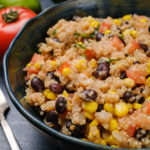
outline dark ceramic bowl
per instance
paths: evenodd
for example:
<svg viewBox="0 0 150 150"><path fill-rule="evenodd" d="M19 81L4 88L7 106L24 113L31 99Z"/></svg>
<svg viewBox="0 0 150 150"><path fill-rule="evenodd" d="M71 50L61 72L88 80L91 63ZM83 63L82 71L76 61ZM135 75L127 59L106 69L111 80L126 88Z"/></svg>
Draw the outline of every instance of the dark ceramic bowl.
<svg viewBox="0 0 150 150"><path fill-rule="evenodd" d="M49 138L51 142L55 142L59 148L65 149L81 149L104 150L117 149L107 146L100 145L89 142L83 141L79 139L73 137L67 136L49 127L45 124L43 122L35 113L31 107L24 101L23 97L25 94L25 86L23 69L27 63L31 58L33 54L37 49L36 45L40 42L43 41L46 36L46 32L48 28L55 24L59 19L63 18L67 19L71 19L73 15L86 16L91 15L95 17L104 17L111 16L115 18L120 17L126 14L134 13L150 16L150 0L71 0L73 1L68 1L59 5L55 5L55 6L44 11L36 17L30 20L23 28L13 41L10 46L4 57L3 63L5 80L8 93L12 101L18 110L31 124L33 126L40 132L45 134Z"/></svg>

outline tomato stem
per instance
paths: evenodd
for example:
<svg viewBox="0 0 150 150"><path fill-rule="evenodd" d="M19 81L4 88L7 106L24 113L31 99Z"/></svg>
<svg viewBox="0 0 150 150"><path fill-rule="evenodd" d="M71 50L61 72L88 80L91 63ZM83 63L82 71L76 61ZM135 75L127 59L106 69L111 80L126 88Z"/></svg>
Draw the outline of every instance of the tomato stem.
<svg viewBox="0 0 150 150"><path fill-rule="evenodd" d="M2 17L5 22L10 23L16 21L18 18L18 11L13 11L11 8L10 11L7 13L2 14Z"/></svg>

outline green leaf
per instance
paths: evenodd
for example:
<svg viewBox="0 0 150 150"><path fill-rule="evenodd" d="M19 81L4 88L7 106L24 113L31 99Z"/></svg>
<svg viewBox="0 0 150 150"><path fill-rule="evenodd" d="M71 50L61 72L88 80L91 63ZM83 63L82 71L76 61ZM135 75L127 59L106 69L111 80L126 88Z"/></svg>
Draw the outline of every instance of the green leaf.
<svg viewBox="0 0 150 150"><path fill-rule="evenodd" d="M43 54L42 53L39 48L37 51L39 54Z"/></svg>
<svg viewBox="0 0 150 150"><path fill-rule="evenodd" d="M119 36L120 40L124 40L123 35L121 35Z"/></svg>
<svg viewBox="0 0 150 150"><path fill-rule="evenodd" d="M89 36L85 34L81 34L82 37L88 38Z"/></svg>
<svg viewBox="0 0 150 150"><path fill-rule="evenodd" d="M85 55L83 54L80 55L85 58Z"/></svg>
<svg viewBox="0 0 150 150"><path fill-rule="evenodd" d="M93 33L90 34L90 38L93 38L91 39L95 38L96 35L100 27L100 25L98 25L95 29Z"/></svg>
<svg viewBox="0 0 150 150"><path fill-rule="evenodd" d="M4 8L4 5L0 4L0 9Z"/></svg>
<svg viewBox="0 0 150 150"><path fill-rule="evenodd" d="M119 59L109 59L108 62L111 63L111 62L121 60Z"/></svg>
<svg viewBox="0 0 150 150"><path fill-rule="evenodd" d="M100 59L99 58L98 63L101 63L107 61L108 63L112 63L113 61L117 61L121 59Z"/></svg>
<svg viewBox="0 0 150 150"><path fill-rule="evenodd" d="M57 70L61 65L60 63L57 67Z"/></svg>
<svg viewBox="0 0 150 150"><path fill-rule="evenodd" d="M74 35L75 37L79 37L80 35L80 33L75 32Z"/></svg>
<svg viewBox="0 0 150 150"><path fill-rule="evenodd" d="M52 32L52 35L55 35L56 34L56 30L55 28Z"/></svg>

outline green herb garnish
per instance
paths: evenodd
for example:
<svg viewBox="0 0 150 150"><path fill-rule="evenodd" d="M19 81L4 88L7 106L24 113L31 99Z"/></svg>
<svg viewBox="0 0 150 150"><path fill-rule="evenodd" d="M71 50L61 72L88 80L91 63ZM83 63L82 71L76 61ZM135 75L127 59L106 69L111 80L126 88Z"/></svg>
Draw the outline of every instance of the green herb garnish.
<svg viewBox="0 0 150 150"><path fill-rule="evenodd" d="M81 34L82 37L89 38L89 36L85 34Z"/></svg>
<svg viewBox="0 0 150 150"><path fill-rule="evenodd" d="M57 67L57 70L61 65L60 63Z"/></svg>
<svg viewBox="0 0 150 150"><path fill-rule="evenodd" d="M121 35L117 37L121 38L119 39L123 41L124 40L123 35Z"/></svg>
<svg viewBox="0 0 150 150"><path fill-rule="evenodd" d="M39 54L43 54L42 53L39 48L37 51Z"/></svg>
<svg viewBox="0 0 150 150"><path fill-rule="evenodd" d="M85 55L83 54L80 55L85 58Z"/></svg>
<svg viewBox="0 0 150 150"><path fill-rule="evenodd" d="M108 63L112 63L113 61L117 61L121 59L100 59L99 58L98 63L101 63L107 61Z"/></svg>
<svg viewBox="0 0 150 150"><path fill-rule="evenodd" d="M52 32L52 35L55 35L56 34L56 30L55 28Z"/></svg>
<svg viewBox="0 0 150 150"><path fill-rule="evenodd" d="M80 35L80 33L75 32L74 35L75 37L79 37Z"/></svg>
<svg viewBox="0 0 150 150"><path fill-rule="evenodd" d="M96 35L100 27L100 25L98 25L95 29L93 33L90 34L90 38L93 38L91 39L95 38Z"/></svg>

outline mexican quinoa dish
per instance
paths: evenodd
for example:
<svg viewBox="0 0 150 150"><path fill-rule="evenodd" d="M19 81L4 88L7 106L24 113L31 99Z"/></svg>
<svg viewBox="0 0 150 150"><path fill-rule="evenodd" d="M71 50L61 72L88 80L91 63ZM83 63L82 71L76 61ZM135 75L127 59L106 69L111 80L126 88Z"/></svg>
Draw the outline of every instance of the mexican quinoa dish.
<svg viewBox="0 0 150 150"><path fill-rule="evenodd" d="M41 117L48 126L56 129L67 135L73 136L83 140L105 145L116 147L137 148L150 147L150 18L145 16L133 15L129 14L117 19L109 17L105 18L83 17L75 16L69 21L62 19L58 21L55 25L48 29L47 33L48 35L43 43L39 43L37 51L34 54L31 60L24 69L27 73L25 78L27 87L25 99Z"/></svg>

